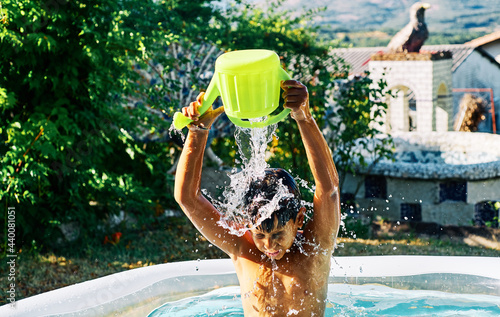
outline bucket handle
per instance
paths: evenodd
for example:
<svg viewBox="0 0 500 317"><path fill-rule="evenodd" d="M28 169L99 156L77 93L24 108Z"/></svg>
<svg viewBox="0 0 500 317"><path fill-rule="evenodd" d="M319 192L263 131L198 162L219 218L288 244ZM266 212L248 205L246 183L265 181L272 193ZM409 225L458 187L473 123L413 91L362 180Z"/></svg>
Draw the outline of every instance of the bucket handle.
<svg viewBox="0 0 500 317"><path fill-rule="evenodd" d="M218 76L215 75L212 79L210 83L204 96L202 104L199 110L200 115L204 114L208 110L215 100L219 95L219 90L217 86ZM181 130L193 121L185 116L180 112L176 112L173 117L173 125L176 130Z"/></svg>
<svg viewBox="0 0 500 317"><path fill-rule="evenodd" d="M257 122L245 121L235 117L230 117L230 120L235 124L241 127L246 128L262 128L269 125L277 123L284 119L291 111L291 109L285 108L278 115L270 116L264 121ZM285 80L289 80L291 79L290 75L282 68L279 66L278 75L280 82Z"/></svg>

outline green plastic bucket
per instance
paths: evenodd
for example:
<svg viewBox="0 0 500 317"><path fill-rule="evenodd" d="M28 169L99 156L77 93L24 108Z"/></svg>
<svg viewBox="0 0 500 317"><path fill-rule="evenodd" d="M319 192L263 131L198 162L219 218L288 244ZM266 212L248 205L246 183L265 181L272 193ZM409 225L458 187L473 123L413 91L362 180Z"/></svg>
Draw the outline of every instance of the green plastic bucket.
<svg viewBox="0 0 500 317"><path fill-rule="evenodd" d="M215 65L215 73L206 91L202 105L199 111L203 114L212 104L217 97L221 96L225 111L229 119L236 125L247 128L262 127L279 122L290 113L290 109L285 109L276 115L270 116L279 106L280 84L281 80L289 80L290 76L281 67L278 55L272 51L255 49L257 50L244 50L225 53L217 58ZM192 121L179 112L174 115L174 127L180 130ZM268 116L266 121L254 122L246 120L258 118Z"/></svg>

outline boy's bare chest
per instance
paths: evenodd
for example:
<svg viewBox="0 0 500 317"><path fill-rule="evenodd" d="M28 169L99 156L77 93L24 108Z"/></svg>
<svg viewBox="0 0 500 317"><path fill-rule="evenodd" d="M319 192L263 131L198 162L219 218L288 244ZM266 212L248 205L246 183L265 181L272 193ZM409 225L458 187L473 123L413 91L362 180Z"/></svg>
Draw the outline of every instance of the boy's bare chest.
<svg viewBox="0 0 500 317"><path fill-rule="evenodd" d="M326 297L326 289L327 277L324 272L315 265L311 268L311 263L290 263L286 264L258 263L246 260L241 260L247 262L239 263L240 272L238 274L241 290L242 300L246 316L285 316L289 313L292 315L300 316L303 314L297 314L308 312L308 316L311 316L311 312L317 311L321 312L324 308L324 301Z"/></svg>

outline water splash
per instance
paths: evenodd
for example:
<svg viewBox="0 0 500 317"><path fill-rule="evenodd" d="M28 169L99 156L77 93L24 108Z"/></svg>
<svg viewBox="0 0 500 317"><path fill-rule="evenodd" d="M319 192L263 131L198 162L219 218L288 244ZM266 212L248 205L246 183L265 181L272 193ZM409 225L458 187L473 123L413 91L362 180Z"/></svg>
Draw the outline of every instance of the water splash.
<svg viewBox="0 0 500 317"><path fill-rule="evenodd" d="M240 170L234 169L229 177L230 179L230 185L225 188L220 201L217 205L222 214L219 224L230 231L233 234L241 236L247 231L258 226L274 212L278 207L280 200L284 198L293 196L288 190L286 186L279 182L277 193L272 200L261 199L262 206L256 216L252 216L244 212L245 207L244 205L245 195L251 183L256 180L261 179L265 176L265 169L269 167L266 161L266 152L268 144L272 141L276 131L277 124L273 124L262 128L246 128L236 127L235 136L236 141L241 164Z"/></svg>
<svg viewBox="0 0 500 317"><path fill-rule="evenodd" d="M278 268L278 267L277 263L275 259L271 259L272 269L272 276L274 280L274 273Z"/></svg>
<svg viewBox="0 0 500 317"><path fill-rule="evenodd" d="M183 144L185 141L186 137L181 130L176 129L173 122L172 123L169 128L168 133L170 138L173 139L173 133L174 135L176 134L180 136L182 140Z"/></svg>
<svg viewBox="0 0 500 317"><path fill-rule="evenodd" d="M306 255L304 256L309 256L309 255L306 251L303 245L304 244L309 244L309 243L304 241L301 239L296 239L294 242L294 243L299 250L300 253Z"/></svg>
<svg viewBox="0 0 500 317"><path fill-rule="evenodd" d="M272 200L266 200L262 197L262 205L259 209L257 216L253 217L244 212L244 201L245 195L251 183L256 180L265 176L265 169L269 167L267 160L267 149L268 145L276 135L277 124L273 124L262 128L244 128L236 126L235 135L239 158L236 162L240 164L239 168L233 168L229 176L230 180L230 185L225 187L223 194L217 199L213 200L215 205L221 213L221 220L217 223L227 229L233 234L241 236L250 229L257 227L274 212L278 208L280 200L289 197L293 197L286 186L279 179L278 189ZM315 186L295 175L294 177L300 187L311 192L315 192ZM313 203L302 200L301 205L312 211L313 207ZM254 121L266 120L264 118L259 118ZM306 212L306 222L310 217Z"/></svg>

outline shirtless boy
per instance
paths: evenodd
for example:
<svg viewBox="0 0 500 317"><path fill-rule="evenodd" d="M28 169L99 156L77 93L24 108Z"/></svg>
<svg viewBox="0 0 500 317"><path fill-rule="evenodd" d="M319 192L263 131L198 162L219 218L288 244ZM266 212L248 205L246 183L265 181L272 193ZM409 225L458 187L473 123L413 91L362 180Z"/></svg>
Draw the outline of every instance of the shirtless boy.
<svg viewBox="0 0 500 317"><path fill-rule="evenodd" d="M232 259L240 284L244 312L245 316L324 316L331 256L334 249L340 221L338 176L330 150L310 112L307 88L298 81L288 80L281 83L286 108L291 108L291 116L297 123L316 185L313 204L313 217L304 225L305 207L296 204L284 202L271 218L259 226L248 231L241 237L232 234L216 223L221 217L219 212L201 193L200 184L204 151L209 130L213 122L223 111L222 107L214 110L211 108L201 116L198 111L203 94L199 95L196 101L183 109L183 114L194 120L189 126L189 132L178 165L175 181L175 198L187 216L196 227L210 242L218 247ZM265 181L273 182L278 178L283 178L287 183L287 173L283 170L270 170ZM303 226L303 233L299 235L297 230ZM287 185L292 189L293 178Z"/></svg>

